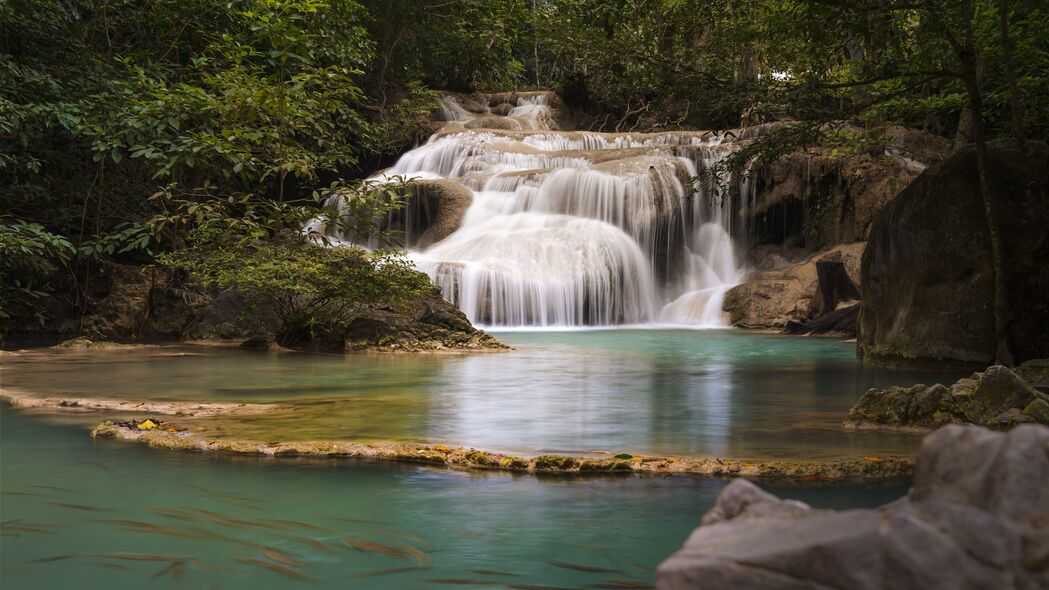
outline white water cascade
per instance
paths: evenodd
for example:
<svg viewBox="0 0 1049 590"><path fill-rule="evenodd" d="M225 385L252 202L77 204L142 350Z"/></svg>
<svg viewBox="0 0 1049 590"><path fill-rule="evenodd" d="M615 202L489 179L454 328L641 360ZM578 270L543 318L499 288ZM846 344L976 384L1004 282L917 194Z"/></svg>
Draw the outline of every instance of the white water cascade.
<svg viewBox="0 0 1049 590"><path fill-rule="evenodd" d="M730 233L728 203L713 203L691 187L698 170L729 154L734 146L719 136L695 132L619 133L564 132L556 130L555 96L547 93L527 93L518 95L496 95L480 107L446 98L442 113L449 122L425 144L404 154L385 174L426 179L453 179L469 189L473 197L457 229L441 241L408 252L418 268L431 276L447 297L476 324L505 327L539 326L546 327L664 324L699 326L724 326L721 309L724 292L742 279Z"/></svg>

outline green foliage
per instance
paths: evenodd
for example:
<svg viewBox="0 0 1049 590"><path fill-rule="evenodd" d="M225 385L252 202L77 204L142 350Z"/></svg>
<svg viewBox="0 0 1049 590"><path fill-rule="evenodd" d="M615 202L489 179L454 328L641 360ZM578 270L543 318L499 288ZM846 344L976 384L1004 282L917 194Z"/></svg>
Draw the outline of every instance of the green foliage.
<svg viewBox="0 0 1049 590"><path fill-rule="evenodd" d="M420 81L432 88L465 92L478 91L502 91L516 88L524 81L526 42L535 36L529 29L530 17L526 2L510 0L362 0L370 15L368 26L377 45L377 59L374 68L375 83L383 90L389 83L406 89L411 83Z"/></svg>
<svg viewBox="0 0 1049 590"><path fill-rule="evenodd" d="M398 176L391 176L381 180L367 179L350 182L337 181L327 188L316 192L313 198L323 205L312 213L313 220L307 228L308 236L315 241L330 245L334 238L341 240L349 238L356 243L370 243L388 246L400 244L404 236L399 232L387 229L386 222L393 213L404 207L411 190L411 180Z"/></svg>
<svg viewBox="0 0 1049 590"><path fill-rule="evenodd" d="M436 287L402 255L391 251L369 252L357 247L325 247L297 239L280 241L232 240L220 238L213 240L203 239L193 246L165 256L165 262L185 268L208 287L239 292L257 309L274 310L281 321L277 342L290 345L306 342L319 335L341 333L366 307L373 306L405 310L412 300L422 295L435 293Z"/></svg>
<svg viewBox="0 0 1049 590"><path fill-rule="evenodd" d="M0 329L13 317L31 314L41 323L46 319L42 312L34 309L35 302L51 292L48 278L68 263L74 253L74 247L66 238L47 232L40 224L6 220L0 217Z"/></svg>
<svg viewBox="0 0 1049 590"><path fill-rule="evenodd" d="M398 192L354 181L428 134L439 90L488 91L535 87L559 89L582 127L623 131L687 127L724 130L760 122L784 122L697 179L715 197L740 170L818 141L844 154L873 150L880 129L896 122L953 138L977 96L980 121L992 137L1025 130L1028 138L1049 139L1049 7L1037 0L856 0L233 0L225 3L208 0L8 0L0 5L0 208L8 241L38 232L70 243L74 252L63 259L54 248L19 250L22 261L0 261L8 269L39 256L31 287L3 312L25 314L47 280L75 295L92 261L102 257L145 262L160 254L195 246L191 236L267 239L319 215L322 242L330 233L391 244L397 238L382 231L382 219L404 202ZM999 27L1004 6L1011 43L1006 44Z"/></svg>
<svg viewBox="0 0 1049 590"><path fill-rule="evenodd" d="M650 2L631 0L556 0L539 3L540 50L546 57L537 78L558 82L569 96L578 95L611 115L600 125L607 130L688 126L719 129L737 127L741 112L757 103L770 82L771 64L763 57L777 49L766 41L767 19L763 18L769 4L760 0L669 0Z"/></svg>

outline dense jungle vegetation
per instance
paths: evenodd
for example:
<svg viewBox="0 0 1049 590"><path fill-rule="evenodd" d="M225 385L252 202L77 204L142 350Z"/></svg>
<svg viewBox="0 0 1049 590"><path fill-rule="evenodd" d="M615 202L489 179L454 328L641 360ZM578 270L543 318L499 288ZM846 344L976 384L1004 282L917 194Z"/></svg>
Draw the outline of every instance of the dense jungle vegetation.
<svg viewBox="0 0 1049 590"><path fill-rule="evenodd" d="M1049 128L1049 5L1036 0L235 0L5 0L0 6L0 331L48 318L41 301L57 292L77 306L95 268L107 261L147 264L161 257L207 268L215 263L192 254L231 250L240 239L265 240L312 217L330 194L345 194L361 228L391 203L389 192L355 182L432 131L429 121L442 92L557 89L581 129L614 131L688 128L727 129L760 122L791 121L729 162L737 167L756 157L767 159L818 140L859 151L890 123L916 127L981 148L991 137L1011 135L1022 141L1046 139ZM367 269L358 280L389 282L375 292L421 289L394 258L358 252ZM328 281L324 269L313 269L310 281Z"/></svg>

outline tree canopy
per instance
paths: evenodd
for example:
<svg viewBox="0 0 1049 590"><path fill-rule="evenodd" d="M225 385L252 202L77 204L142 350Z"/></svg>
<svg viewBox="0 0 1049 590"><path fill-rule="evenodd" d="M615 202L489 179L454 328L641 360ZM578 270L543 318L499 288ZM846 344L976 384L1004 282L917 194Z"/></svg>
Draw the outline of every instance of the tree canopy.
<svg viewBox="0 0 1049 590"><path fill-rule="evenodd" d="M1049 9L1039 0L242 0L219 2L207 0L8 0L0 6L0 246L6 254L1 262L0 314L10 315L43 291L44 277L64 272L77 288L79 274L97 258L143 261L184 246L189 232L206 218L255 219L264 213L277 222L260 224L276 232L299 206L313 207L333 182L361 177L425 136L440 91L497 91L538 88L559 90L581 127L597 130L726 129L761 121L799 121L794 138L763 146L774 154L813 139L833 120L873 129L900 123L966 142L1007 134L1043 140L1049 133Z"/></svg>

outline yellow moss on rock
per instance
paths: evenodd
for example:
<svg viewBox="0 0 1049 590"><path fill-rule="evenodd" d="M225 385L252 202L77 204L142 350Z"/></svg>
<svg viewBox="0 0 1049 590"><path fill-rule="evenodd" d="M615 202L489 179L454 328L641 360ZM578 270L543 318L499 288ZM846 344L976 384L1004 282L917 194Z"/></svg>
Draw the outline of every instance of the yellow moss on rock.
<svg viewBox="0 0 1049 590"><path fill-rule="evenodd" d="M444 445L426 445L406 443L357 443L344 441L264 442L249 440L223 440L206 438L191 425L181 432L154 430L143 431L103 421L90 432L95 438L111 438L140 442L154 448L237 454L249 454L276 457L310 456L325 457L345 457L430 464L469 469L487 469L539 473L592 473L687 474L789 478L805 481L840 479L876 479L908 476L913 468L913 461L896 457L878 457L878 461L871 461L869 457L851 458L834 461L739 461L692 457L650 457L634 455L629 459L582 457L548 454L527 458L488 452L469 448L451 448Z"/></svg>

